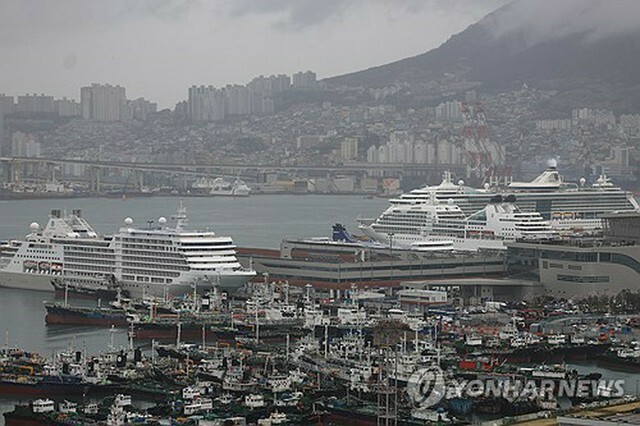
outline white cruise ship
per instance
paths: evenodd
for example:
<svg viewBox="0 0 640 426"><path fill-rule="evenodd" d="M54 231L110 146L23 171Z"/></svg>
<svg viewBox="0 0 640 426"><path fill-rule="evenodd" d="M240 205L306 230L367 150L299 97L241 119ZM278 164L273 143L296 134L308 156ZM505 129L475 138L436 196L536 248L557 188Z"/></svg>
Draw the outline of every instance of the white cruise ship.
<svg viewBox="0 0 640 426"><path fill-rule="evenodd" d="M249 196L251 192L251 188L241 179L237 178L232 182L230 182L221 177L214 179L203 177L195 181L192 185L192 191L205 195L220 196L243 197Z"/></svg>
<svg viewBox="0 0 640 426"><path fill-rule="evenodd" d="M0 271L0 286L36 290L52 291L51 279L60 277L76 285L91 287L103 283L110 278L115 278L124 289L134 296L144 294L162 296L168 293L178 295L193 291L193 286L204 291L217 284L221 289L234 290L244 285L248 280L256 275L255 271L243 269L236 256L236 247L230 237L218 236L213 232L189 231L185 229L188 222L185 209L181 202L176 217L176 227L168 227L166 218L160 217L156 224L143 228L134 227L132 218L126 218L123 226L115 235L100 236L82 216L80 210L74 210L72 214L63 216L59 210L53 210L46 226L42 227L35 222L30 225L31 233L22 241L12 241L3 247L4 267Z"/></svg>
<svg viewBox="0 0 640 426"><path fill-rule="evenodd" d="M401 247L414 247L428 241L453 241L453 248L458 250L505 249L504 241L545 239L557 238L557 232L553 230L549 222L544 220L540 214L535 212L522 212L513 202L512 196L504 199L498 194L481 210L467 217L460 207L451 202L441 203L436 200L421 203L392 205L374 221L369 223L361 223L359 229L373 240Z"/></svg>
<svg viewBox="0 0 640 426"><path fill-rule="evenodd" d="M557 169L555 161L551 160L546 170L531 182L512 182L505 188L492 188L476 189L465 186L462 180L455 185L449 172L444 172L442 184L413 190L389 201L394 205L411 205L419 203L431 202L432 197L441 202L451 200L468 216L480 210L497 194L513 194L516 198L515 202L522 212L537 212L557 230L594 230L602 227L602 215L618 211L638 211L640 207L631 193L613 185L604 174L593 185L586 185L584 178L577 184L565 182Z"/></svg>

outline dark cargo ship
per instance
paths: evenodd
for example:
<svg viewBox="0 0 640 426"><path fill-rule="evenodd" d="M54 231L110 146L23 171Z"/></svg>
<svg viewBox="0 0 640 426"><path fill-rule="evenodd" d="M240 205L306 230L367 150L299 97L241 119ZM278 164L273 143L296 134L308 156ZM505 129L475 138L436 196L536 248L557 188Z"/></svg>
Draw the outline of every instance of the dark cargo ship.
<svg viewBox="0 0 640 426"><path fill-rule="evenodd" d="M65 306L53 303L46 303L45 306L47 313L45 317L45 323L48 325L75 325L102 326L111 327L109 326L124 327L128 326L130 317L125 311L105 308L86 308Z"/></svg>

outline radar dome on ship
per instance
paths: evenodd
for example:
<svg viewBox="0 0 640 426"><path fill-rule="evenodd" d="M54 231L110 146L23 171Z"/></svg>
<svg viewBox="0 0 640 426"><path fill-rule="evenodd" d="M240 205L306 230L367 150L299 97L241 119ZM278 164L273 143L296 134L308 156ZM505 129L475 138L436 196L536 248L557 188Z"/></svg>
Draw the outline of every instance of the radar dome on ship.
<svg viewBox="0 0 640 426"><path fill-rule="evenodd" d="M166 225L167 221L166 217L161 217L158 219L158 223L161 225Z"/></svg>
<svg viewBox="0 0 640 426"><path fill-rule="evenodd" d="M36 222L32 222L29 227L32 232L37 232L40 228L39 224Z"/></svg>
<svg viewBox="0 0 640 426"><path fill-rule="evenodd" d="M463 186L465 182L464 183L464 179L463 181L462 179L458 181L458 185L461 186Z"/></svg>
<svg viewBox="0 0 640 426"><path fill-rule="evenodd" d="M583 186L585 185L586 181L587 180L583 177L582 176L579 180L580 185Z"/></svg>
<svg viewBox="0 0 640 426"><path fill-rule="evenodd" d="M547 167L550 168L556 168L557 166L557 160L554 158L547 160Z"/></svg>
<svg viewBox="0 0 640 426"><path fill-rule="evenodd" d="M130 226L133 224L133 219L129 217L127 217L126 219L125 217L124 223L125 225Z"/></svg>
<svg viewBox="0 0 640 426"><path fill-rule="evenodd" d="M488 190L490 188L490 184L487 182L485 182L484 185L483 184L485 190Z"/></svg>

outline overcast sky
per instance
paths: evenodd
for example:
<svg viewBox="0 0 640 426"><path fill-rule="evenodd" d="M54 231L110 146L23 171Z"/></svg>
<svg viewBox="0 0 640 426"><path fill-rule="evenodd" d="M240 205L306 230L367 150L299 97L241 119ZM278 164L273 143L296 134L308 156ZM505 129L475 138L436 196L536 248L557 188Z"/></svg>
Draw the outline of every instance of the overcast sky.
<svg viewBox="0 0 640 426"><path fill-rule="evenodd" d="M79 99L79 87L93 82L119 84L126 87L128 98L146 97L164 107L173 107L176 102L186 98L187 88L194 84L221 86L231 83L245 84L255 76L313 70L322 78L367 68L421 53L438 46L448 38L507 2L507 0L0 0L0 92L15 95L26 93L43 93Z"/></svg>

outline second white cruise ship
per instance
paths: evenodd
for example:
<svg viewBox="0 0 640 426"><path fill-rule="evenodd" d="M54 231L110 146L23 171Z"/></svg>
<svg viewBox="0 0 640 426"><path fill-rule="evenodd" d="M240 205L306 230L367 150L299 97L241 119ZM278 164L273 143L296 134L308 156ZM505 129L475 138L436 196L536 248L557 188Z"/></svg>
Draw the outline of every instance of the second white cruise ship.
<svg viewBox="0 0 640 426"><path fill-rule="evenodd" d="M53 210L45 227L33 222L24 241L11 241L4 249L3 267L0 271L0 286L35 290L52 291L51 279L59 277L79 286L91 287L99 285L114 277L124 290L128 290L131 295L178 295L193 291L194 287L204 291L214 285L227 290L234 290L244 285L248 280L256 275L255 271L242 268L236 256L236 247L231 238L208 231L189 231L185 229L188 222L185 208L181 203L176 216L176 227L168 227L166 218L160 217L156 224L143 228L134 227L132 218L126 218L123 227L114 235L102 236L97 233L82 215L80 210L75 210L69 215L62 215L59 210Z"/></svg>
<svg viewBox="0 0 640 426"><path fill-rule="evenodd" d="M602 216L617 211L639 211L640 207L631 193L613 185L606 175L602 175L591 185L587 185L586 180L581 179L579 183L566 183L559 172L555 160L549 160L547 169L531 182L512 182L505 188L491 188L475 189L464 185L462 181L454 183L450 173L445 171L441 184L412 190L390 201L392 205L412 205L422 203L430 203L433 196L439 202L446 202L450 200L461 209L467 217L482 209L496 195L515 195L515 204L524 212L538 212L555 229L563 231L576 230L592 230L602 228Z"/></svg>
<svg viewBox="0 0 640 426"><path fill-rule="evenodd" d="M374 221L362 220L359 228L364 234L375 241L397 246L411 248L430 241L452 241L456 250L505 249L504 241L513 241L517 239L536 240L555 239L558 235L538 212L523 212L513 202L516 198L512 196L504 198L496 194L484 208L467 217L461 209L451 201L444 203L438 202L433 195L430 202L411 204L392 205Z"/></svg>

